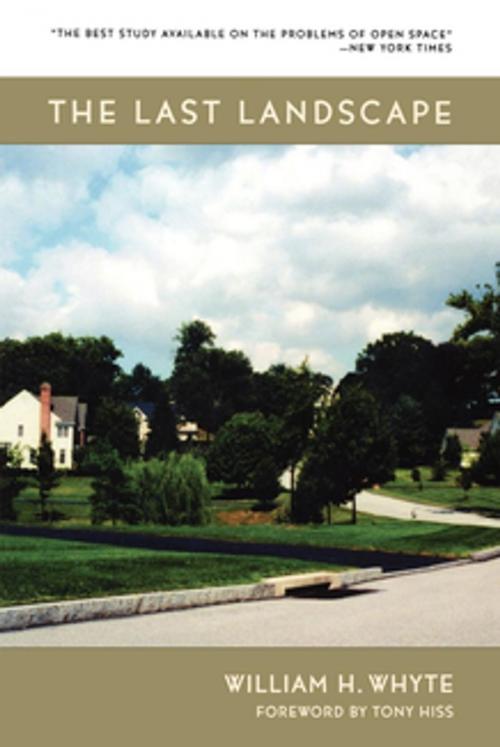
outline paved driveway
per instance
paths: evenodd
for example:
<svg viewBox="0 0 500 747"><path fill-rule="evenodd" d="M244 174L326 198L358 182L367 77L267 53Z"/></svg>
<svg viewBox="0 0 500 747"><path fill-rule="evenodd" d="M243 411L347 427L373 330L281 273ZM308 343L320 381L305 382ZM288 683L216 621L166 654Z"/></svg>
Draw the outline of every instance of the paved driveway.
<svg viewBox="0 0 500 747"><path fill-rule="evenodd" d="M426 521L440 523L500 528L500 519L489 518L478 514L453 510L440 506L426 505L386 496L378 492L362 491L357 497L357 506L359 511L375 515L400 519Z"/></svg>
<svg viewBox="0 0 500 747"><path fill-rule="evenodd" d="M34 645L57 646L360 646L500 646L500 561L496 560L395 576L358 587L346 596L318 598L287 598L272 601L235 604L111 620L56 626L9 633L0 633L0 646L27 646Z"/></svg>

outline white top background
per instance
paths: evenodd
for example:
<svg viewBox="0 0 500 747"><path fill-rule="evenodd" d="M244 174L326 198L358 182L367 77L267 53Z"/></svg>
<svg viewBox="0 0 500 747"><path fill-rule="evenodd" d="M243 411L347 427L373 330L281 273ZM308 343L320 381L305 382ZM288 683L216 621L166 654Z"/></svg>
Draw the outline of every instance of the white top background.
<svg viewBox="0 0 500 747"><path fill-rule="evenodd" d="M467 3L421 0L410 5L402 0L352 0L340 3L312 0L297 2L279 2L271 0L252 0L246 5L232 1L181 0L174 3L143 0L116 2L93 0L78 3L65 0L18 0L4 6L0 27L0 76L381 76L496 76L500 74L497 15L499 6L495 0L477 0ZM351 42L370 43L382 30L443 29L453 32L447 37L454 50L450 53L394 53L377 49L373 52L342 52L339 48ZM333 40L297 40L279 38L283 30L344 30L346 44ZM224 30L225 38L221 40L166 39L159 36L163 29ZM157 29L157 36L146 39L119 38L120 29L139 31ZM87 38L87 30L113 29L113 38ZM275 31L277 39L258 39L252 34L255 28ZM52 29L79 30L79 38L61 38ZM231 38L231 33L250 32L249 38ZM390 39L378 36L377 41L391 43Z"/></svg>

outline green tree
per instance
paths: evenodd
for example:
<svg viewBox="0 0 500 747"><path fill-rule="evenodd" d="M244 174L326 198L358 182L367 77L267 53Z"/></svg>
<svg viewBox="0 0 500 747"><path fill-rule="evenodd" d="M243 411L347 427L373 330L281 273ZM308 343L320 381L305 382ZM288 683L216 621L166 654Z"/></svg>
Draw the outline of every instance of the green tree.
<svg viewBox="0 0 500 747"><path fill-rule="evenodd" d="M339 505L350 501L352 505L352 522L357 522L356 497L358 492L375 484L384 482L393 477L393 471L396 461L396 451L388 420L374 396L360 387L350 387L334 399L330 406L325 409L317 424L299 479L297 490L297 503L294 520L320 520L322 509L332 504Z"/></svg>
<svg viewBox="0 0 500 747"><path fill-rule="evenodd" d="M471 488L473 483L472 474L472 470L469 468L461 469L457 480L458 484L462 489L464 493L463 498L464 496L465 501L468 497L468 492Z"/></svg>
<svg viewBox="0 0 500 747"><path fill-rule="evenodd" d="M178 413L190 420L194 420L207 429L212 426L212 410L209 362L210 351L214 348L215 335L207 324L200 320L195 320L189 323L182 323L175 340L179 343L175 358L171 381L172 390Z"/></svg>
<svg viewBox="0 0 500 747"><path fill-rule="evenodd" d="M112 448L116 450L122 459L135 458L139 456L138 424L131 407L121 402L108 398L103 398L97 406L94 416L93 432L96 438L107 442Z"/></svg>
<svg viewBox="0 0 500 747"><path fill-rule="evenodd" d="M16 521L17 515L14 504L15 499L24 486L24 482L10 469L9 460L9 451L5 448L0 448L0 519L12 521Z"/></svg>
<svg viewBox="0 0 500 747"><path fill-rule="evenodd" d="M464 289L460 292L450 294L447 300L447 305L461 311L465 314L465 320L454 329L452 341L466 349L472 362L476 378L476 385L481 402L487 403L491 396L496 395L500 392L500 263L496 263L496 287L490 284L476 285L476 294Z"/></svg>
<svg viewBox="0 0 500 747"><path fill-rule="evenodd" d="M357 358L355 372L347 375L340 384L340 389L360 385L373 394L392 418L395 435L399 436L401 461L411 467L413 462L430 460L438 453L443 431L449 423L452 409L443 377L446 367L442 352L429 340L410 332L397 332L383 335L380 339L368 345ZM415 426L414 436L408 429L406 419L413 419ZM423 450L425 459L420 456Z"/></svg>
<svg viewBox="0 0 500 747"><path fill-rule="evenodd" d="M75 395L89 404L89 413L92 414L95 405L101 397L111 395L115 380L120 370L117 360L122 354L108 337L79 337L65 336L59 333L53 333L40 337L30 337L23 341L8 339L0 341L0 402L4 401L24 388L37 393L40 381L49 381L54 391L61 395Z"/></svg>
<svg viewBox="0 0 500 747"><path fill-rule="evenodd" d="M447 465L443 457L439 456L432 465L431 480L435 482L441 482L446 480L447 474Z"/></svg>
<svg viewBox="0 0 500 747"><path fill-rule="evenodd" d="M161 391L154 401L154 411L150 423L150 432L146 444L146 457L150 458L155 456L164 455L178 448L178 443L175 414L170 403L169 391L164 385Z"/></svg>
<svg viewBox="0 0 500 747"><path fill-rule="evenodd" d="M260 505L265 508L270 507L281 491L279 479L280 475L280 470L277 466L272 456L269 455L262 458L256 466L253 474L252 483L252 491Z"/></svg>
<svg viewBox="0 0 500 747"><path fill-rule="evenodd" d="M113 387L113 394L116 399L123 402L134 403L140 401L155 402L162 396L164 388L164 384L160 378L152 373L150 368L139 362L132 370L130 374L120 372L117 377Z"/></svg>
<svg viewBox="0 0 500 747"><path fill-rule="evenodd" d="M295 499L296 471L306 449L320 403L327 400L331 392L332 382L330 377L322 373L312 372L306 359L299 367L295 368L282 364L273 365L265 373L255 374L255 399L257 409L268 417L274 417L278 425L276 446L277 450L273 457L277 463L290 469L291 481L291 504Z"/></svg>
<svg viewBox="0 0 500 747"><path fill-rule="evenodd" d="M474 481L482 485L500 486L500 430L493 434L482 434L480 444L479 453L479 457L472 467L472 474Z"/></svg>
<svg viewBox="0 0 500 747"><path fill-rule="evenodd" d="M397 445L398 459L398 466L407 468L422 464L426 459L428 433L426 427L424 414L422 405L409 395L403 393L396 402L390 412L392 430Z"/></svg>
<svg viewBox="0 0 500 747"><path fill-rule="evenodd" d="M107 520L111 520L114 526L119 519L131 524L139 523L141 517L141 513L134 496L124 463L120 457L118 451L107 445L100 450L99 472L92 483L93 492L90 497L91 511L91 520L93 524L101 524Z"/></svg>
<svg viewBox="0 0 500 747"><path fill-rule="evenodd" d="M235 350L227 351L221 348L215 347L215 335L208 325L199 319L182 325L176 338L179 343L175 358L171 381L172 393L176 404L177 414L185 416L189 420L194 420L209 432L214 432L236 412L248 410L251 403L252 389L252 368L249 360L241 351Z"/></svg>
<svg viewBox="0 0 500 747"><path fill-rule="evenodd" d="M457 469L460 467L462 459L462 448L460 440L456 434L451 434L446 437L445 442L445 447L443 453L443 459L446 465L452 469Z"/></svg>
<svg viewBox="0 0 500 747"><path fill-rule="evenodd" d="M259 464L276 451L277 423L273 418L267 418L260 412L235 414L219 431L208 453L208 471L211 479L219 480L242 487L251 487Z"/></svg>
<svg viewBox="0 0 500 747"><path fill-rule="evenodd" d="M423 486L422 475L420 469L416 467L414 467L411 471L411 478L414 483L418 484L418 488L421 492L423 490Z"/></svg>
<svg viewBox="0 0 500 747"><path fill-rule="evenodd" d="M46 520L50 517L47 511L47 502L51 492L59 482L59 477L54 467L54 453L50 443L44 433L37 454L36 462L37 466L36 478L37 480L40 505L40 517L42 521Z"/></svg>

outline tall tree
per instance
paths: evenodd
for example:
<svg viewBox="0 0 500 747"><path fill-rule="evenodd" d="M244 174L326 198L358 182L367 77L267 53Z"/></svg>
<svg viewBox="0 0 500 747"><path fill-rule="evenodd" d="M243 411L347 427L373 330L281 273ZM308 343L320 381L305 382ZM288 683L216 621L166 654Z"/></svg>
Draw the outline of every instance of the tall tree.
<svg viewBox="0 0 500 747"><path fill-rule="evenodd" d="M100 398L111 394L115 379L120 370L117 360L122 354L108 337L79 337L65 336L59 333L53 333L40 337L30 337L23 341L8 339L0 341L0 402L4 401L24 388L37 392L41 381L49 381L54 392L60 395L75 395L89 404L89 411L91 415L95 404Z"/></svg>
<svg viewBox="0 0 500 747"><path fill-rule="evenodd" d="M150 432L146 444L146 457L150 458L154 456L164 455L177 449L178 443L175 414L170 401L169 388L164 384L160 393L153 402L154 406L154 410L150 423Z"/></svg>
<svg viewBox="0 0 500 747"><path fill-rule="evenodd" d="M214 346L215 335L208 325L200 319L181 325L177 338L179 345L176 353L171 383L177 414L197 422L208 431L214 432L236 412L250 409L252 386L252 369L249 359L240 351L234 350L228 351Z"/></svg>
<svg viewBox="0 0 500 747"><path fill-rule="evenodd" d="M267 416L274 416L279 424L277 435L278 443L278 462L289 468L291 476L291 501L293 506L295 494L295 479L296 471L306 448L320 403L330 396L332 384L331 378L324 374L312 372L306 360L296 368L282 364L272 366L264 373L255 375L255 397L256 407Z"/></svg>
<svg viewBox="0 0 500 747"><path fill-rule="evenodd" d="M378 402L370 393L360 387L351 387L336 397L329 407L325 408L317 424L298 482L296 509L291 518L298 520L320 520L322 508L331 504L338 505L350 501L352 505L352 522L357 522L356 495L362 490L391 478L396 460L396 452L389 422Z"/></svg>
<svg viewBox="0 0 500 747"><path fill-rule="evenodd" d="M164 382L157 376L153 374L150 368L139 362L132 370L130 374L121 372L118 376L113 387L114 396L121 401L132 403L141 401L154 402L162 395L164 387Z"/></svg>
<svg viewBox="0 0 500 747"><path fill-rule="evenodd" d="M132 409L124 403L108 398L103 398L97 407L95 413L93 432L96 438L105 442L116 451L121 459L136 458L139 454L138 425Z"/></svg>
<svg viewBox="0 0 500 747"><path fill-rule="evenodd" d="M500 261L496 265L496 287L490 284L476 285L476 294L464 289L457 293L451 293L447 300L447 305L461 311L465 314L465 320L454 329L452 341L457 344L463 346L467 351L471 365L476 375L476 384L479 390L479 395L486 403L491 397L500 395Z"/></svg>
<svg viewBox="0 0 500 747"><path fill-rule="evenodd" d="M447 367L443 365L444 356L431 341L412 332L397 332L383 335L380 339L368 345L357 358L355 372L346 376L340 384L340 392L349 387L360 385L374 395L392 418L395 426L402 426L401 418L403 405L412 402L415 416L419 410L418 418L419 432L421 437L419 445L414 440L414 447L423 450L426 462L433 459L438 452L444 430L449 423L452 410L443 378ZM402 443L401 450L406 460L407 444ZM406 436L400 427L399 434L405 440Z"/></svg>

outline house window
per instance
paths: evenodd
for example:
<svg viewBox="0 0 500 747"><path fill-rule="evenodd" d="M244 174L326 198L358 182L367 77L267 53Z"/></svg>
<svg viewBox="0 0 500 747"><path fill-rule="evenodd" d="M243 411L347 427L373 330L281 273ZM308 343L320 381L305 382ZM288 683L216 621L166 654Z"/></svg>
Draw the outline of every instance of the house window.
<svg viewBox="0 0 500 747"><path fill-rule="evenodd" d="M61 449L59 453L59 463L62 465L64 465L66 460L66 451L63 449Z"/></svg>
<svg viewBox="0 0 500 747"><path fill-rule="evenodd" d="M57 437L60 438L64 438L68 437L69 432L69 428L68 425L59 424L58 423L56 427L57 429Z"/></svg>
<svg viewBox="0 0 500 747"><path fill-rule="evenodd" d="M30 462L32 465L36 465L37 463L37 453L36 449L30 449Z"/></svg>
<svg viewBox="0 0 500 747"><path fill-rule="evenodd" d="M19 424L17 429L17 433L18 437L23 437L24 435L24 426L23 424Z"/></svg>

